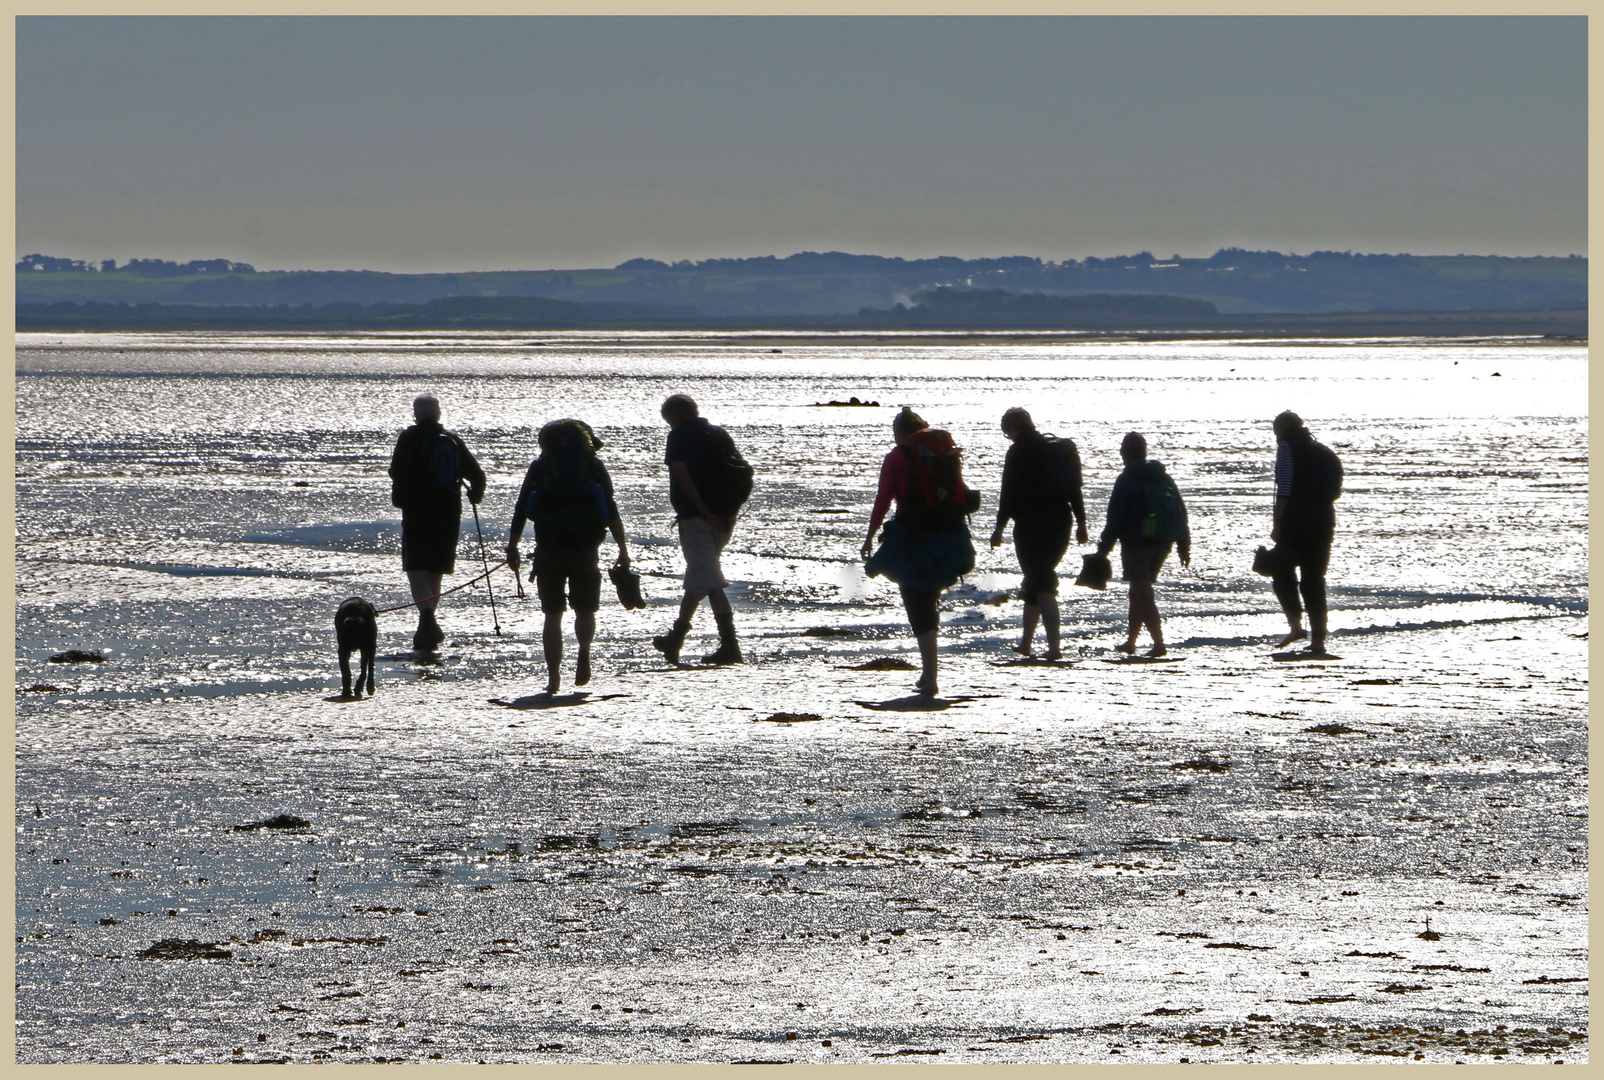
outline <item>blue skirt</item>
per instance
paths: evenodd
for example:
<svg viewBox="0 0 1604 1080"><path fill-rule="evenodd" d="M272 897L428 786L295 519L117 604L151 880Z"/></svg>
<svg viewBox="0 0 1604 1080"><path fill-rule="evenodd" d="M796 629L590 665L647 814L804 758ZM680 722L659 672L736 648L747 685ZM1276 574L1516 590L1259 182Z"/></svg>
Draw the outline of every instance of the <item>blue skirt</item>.
<svg viewBox="0 0 1604 1080"><path fill-rule="evenodd" d="M893 518L884 529L882 543L865 564L865 571L869 577L883 576L908 589L938 593L950 587L963 575L974 569L975 553L967 526L939 533L916 532L905 523Z"/></svg>

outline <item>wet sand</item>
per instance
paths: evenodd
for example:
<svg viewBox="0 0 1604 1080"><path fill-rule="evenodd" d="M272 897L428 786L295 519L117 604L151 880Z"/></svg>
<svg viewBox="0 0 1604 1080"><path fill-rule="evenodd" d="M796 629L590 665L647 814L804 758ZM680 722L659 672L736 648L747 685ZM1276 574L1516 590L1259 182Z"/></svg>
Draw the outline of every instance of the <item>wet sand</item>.
<svg viewBox="0 0 1604 1080"><path fill-rule="evenodd" d="M1451 344L803 348L700 337L567 341L565 353L499 338L317 339L107 335L19 346L16 545L17 1055L19 1061L863 1062L1564 1061L1587 1060L1587 450L1582 350ZM920 702L909 670L862 670L915 657L894 587L864 578L858 557L893 408L909 402L966 446L966 476L991 499L1006 447L996 417L1019 402L1080 445L1096 532L1125 430L1146 430L1188 500L1195 542L1193 569L1165 568L1157 593L1175 663L1107 665L1125 620L1125 589L1064 588L1067 665L1012 665L1021 612L1013 547L988 548L977 518L978 568L943 601L941 701ZM603 604L590 684L547 697L537 613L499 578L500 638L481 589L453 594L440 614L450 645L429 664L410 655L410 616L382 615L377 697L341 703L331 617L351 594L388 606L405 599L385 467L412 394L436 391L493 481L481 515L495 553L543 418L581 415L602 434L648 609ZM724 561L750 665L668 671L647 642L671 623L683 565L664 500L662 397L689 391L763 472ZM1348 469L1330 575L1336 661L1280 663L1269 656L1286 623L1248 559L1269 525L1272 415L1299 407ZM480 559L470 517L453 584ZM714 647L705 609L685 657ZM884 409L814 407L855 394ZM106 659L51 662L74 649Z"/></svg>
<svg viewBox="0 0 1604 1080"><path fill-rule="evenodd" d="M142 711L84 702L19 725L18 1057L31 1061L985 1061L1586 1061L1586 644L1583 618L1401 632L1385 641L1332 638L1339 661L1278 665L1263 647L1187 647L1181 663L1128 668L1100 663L1102 642L1074 641L1075 665L1007 666L1006 636L946 620L942 697L913 697L910 672L848 670L868 658L912 654L905 637L866 629L854 637L756 636L745 668L668 670L648 655L599 657L593 685L546 697L527 610L509 606L508 639L477 631L478 610L447 612L451 641L435 665L418 665L389 638L375 699L339 703L313 691L171 701ZM282 812L306 827L239 829ZM49 745L72 745L72 760L46 759Z"/></svg>

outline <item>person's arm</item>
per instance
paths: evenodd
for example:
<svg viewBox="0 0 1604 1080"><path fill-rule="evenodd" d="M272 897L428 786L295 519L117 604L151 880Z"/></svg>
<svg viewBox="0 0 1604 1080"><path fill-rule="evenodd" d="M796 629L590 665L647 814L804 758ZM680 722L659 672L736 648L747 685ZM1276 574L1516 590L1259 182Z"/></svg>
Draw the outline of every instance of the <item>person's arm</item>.
<svg viewBox="0 0 1604 1080"><path fill-rule="evenodd" d="M475 458L460 438L452 436L460 453L459 460L462 474L469 484L468 498L471 503L477 506L483 499L487 481L485 474Z"/></svg>
<svg viewBox="0 0 1604 1080"><path fill-rule="evenodd" d="M1293 461L1290 443L1284 440L1278 443L1275 467L1275 497L1272 514L1272 529L1270 535L1273 544L1278 542L1281 521L1290 496L1293 473Z"/></svg>
<svg viewBox="0 0 1604 1080"><path fill-rule="evenodd" d="M675 460L668 463L671 479L677 483L680 489L701 517L707 520L717 529L723 529L726 524L726 519L712 512L703 499L692 478L688 464L682 460Z"/></svg>
<svg viewBox="0 0 1604 1080"><path fill-rule="evenodd" d="M1074 455L1076 479L1070 488L1068 497L1073 516L1077 526L1076 533L1076 542L1085 545L1088 541L1087 521L1081 481L1081 466L1077 450L1072 448L1070 452Z"/></svg>
<svg viewBox="0 0 1604 1080"><path fill-rule="evenodd" d="M619 554L615 562L616 565L626 567L630 565L630 558L628 552L625 531L621 518L615 511L608 524L613 537L619 549Z"/></svg>
<svg viewBox="0 0 1604 1080"><path fill-rule="evenodd" d="M1123 520L1128 484L1123 472L1115 481L1106 512L1105 524L1099 539L1097 550L1098 555L1107 555L1113 548L1118 539L1118 530Z"/></svg>
<svg viewBox="0 0 1604 1080"><path fill-rule="evenodd" d="M1009 447L1006 454L999 487L998 508L994 529L990 539L990 545L995 548L1002 545L1007 523L1013 516L1019 483L1020 453L1020 444L1016 442Z"/></svg>
<svg viewBox="0 0 1604 1080"><path fill-rule="evenodd" d="M615 565L627 567L630 563L625 532L620 513L615 500L614 491L610 476L604 464L598 460L595 463L598 476L598 482L603 489L609 514L608 526L619 549L619 554Z"/></svg>
<svg viewBox="0 0 1604 1080"><path fill-rule="evenodd" d="M906 455L893 451L883 460L879 475L876 498L873 507L866 537L861 548L861 554L866 559L872 554L874 537L884 519L893 499L896 489L899 462L903 465L902 473L906 473Z"/></svg>
<svg viewBox="0 0 1604 1080"><path fill-rule="evenodd" d="M398 437L388 472L392 482L392 506L404 509L406 502L405 493L406 487L405 480L409 465L415 453L410 444L409 434L412 429L405 429Z"/></svg>
<svg viewBox="0 0 1604 1080"><path fill-rule="evenodd" d="M534 488L536 475L535 464L531 463L522 484L514 507L512 520L509 526L506 550L507 561L515 571L520 567L520 557L518 547L524 527L525 513L530 495Z"/></svg>
<svg viewBox="0 0 1604 1080"><path fill-rule="evenodd" d="M1171 488L1175 491L1177 502L1180 508L1180 535L1177 542L1177 551L1182 567L1189 567L1191 548L1191 540L1189 528L1189 520L1184 501L1171 480Z"/></svg>

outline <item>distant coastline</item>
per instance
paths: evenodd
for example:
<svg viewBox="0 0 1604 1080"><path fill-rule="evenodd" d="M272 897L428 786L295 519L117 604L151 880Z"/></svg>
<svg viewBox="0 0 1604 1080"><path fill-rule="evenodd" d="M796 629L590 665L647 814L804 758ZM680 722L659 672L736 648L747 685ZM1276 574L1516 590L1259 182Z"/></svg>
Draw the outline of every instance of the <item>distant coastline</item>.
<svg viewBox="0 0 1604 1080"><path fill-rule="evenodd" d="M1227 248L1205 259L1156 260L1150 253L1054 262L1029 257L904 259L836 252L671 263L635 258L609 269L402 274L371 271L267 271L221 258L178 263L155 259L92 263L37 254L19 260L16 281L17 329L26 331L235 330L290 332L607 329L662 330L1074 332L1080 334L1158 334L1178 336L1285 337L1540 335L1580 338L1587 334L1587 262L1586 258L1378 255L1320 251L1304 256Z"/></svg>
<svg viewBox="0 0 1604 1080"><path fill-rule="evenodd" d="M1037 341L1227 339L1348 339L1369 337L1532 338L1585 344L1588 331L1587 310L1347 313L1247 315L1202 314L1190 318L1085 314L1078 318L939 317L899 319L882 315L746 318L675 317L650 313L591 312L589 317L503 318L384 312L371 314L314 308L192 307L57 304L16 306L17 332L263 332L289 334L329 334L422 331L641 331L755 334L795 341L823 338L842 345L849 338L880 342L952 341L955 335L976 341Z"/></svg>

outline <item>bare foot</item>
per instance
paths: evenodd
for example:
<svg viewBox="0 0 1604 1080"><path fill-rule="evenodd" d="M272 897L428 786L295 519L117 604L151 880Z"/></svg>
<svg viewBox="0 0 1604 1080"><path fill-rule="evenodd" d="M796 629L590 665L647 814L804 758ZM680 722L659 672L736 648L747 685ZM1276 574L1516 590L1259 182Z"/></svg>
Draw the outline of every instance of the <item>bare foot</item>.
<svg viewBox="0 0 1604 1080"><path fill-rule="evenodd" d="M544 692L547 695L554 695L558 690L560 685L560 681L558 677L554 675L549 679Z"/></svg>
<svg viewBox="0 0 1604 1080"><path fill-rule="evenodd" d="M584 686L589 682L591 673L589 656L587 651L581 651L578 655L576 662L575 686Z"/></svg>
<svg viewBox="0 0 1604 1080"><path fill-rule="evenodd" d="M1022 643L1011 647L1013 651L1025 657L1029 657L1033 654L1029 643Z"/></svg>
<svg viewBox="0 0 1604 1080"><path fill-rule="evenodd" d="M1135 641L1128 641L1124 643L1118 644L1114 647L1116 651L1129 655L1134 655L1136 650Z"/></svg>
<svg viewBox="0 0 1604 1080"><path fill-rule="evenodd" d="M1062 659L1063 655L1062 650L1054 650L1044 653L1043 658L1050 661L1056 661Z"/></svg>
<svg viewBox="0 0 1604 1080"><path fill-rule="evenodd" d="M1307 637L1306 631L1301 627L1294 627L1287 635L1282 638L1278 644L1277 648L1284 648L1294 642L1302 640Z"/></svg>
<svg viewBox="0 0 1604 1080"><path fill-rule="evenodd" d="M1162 643L1156 643L1146 654L1147 657L1156 659L1167 655L1167 647Z"/></svg>

